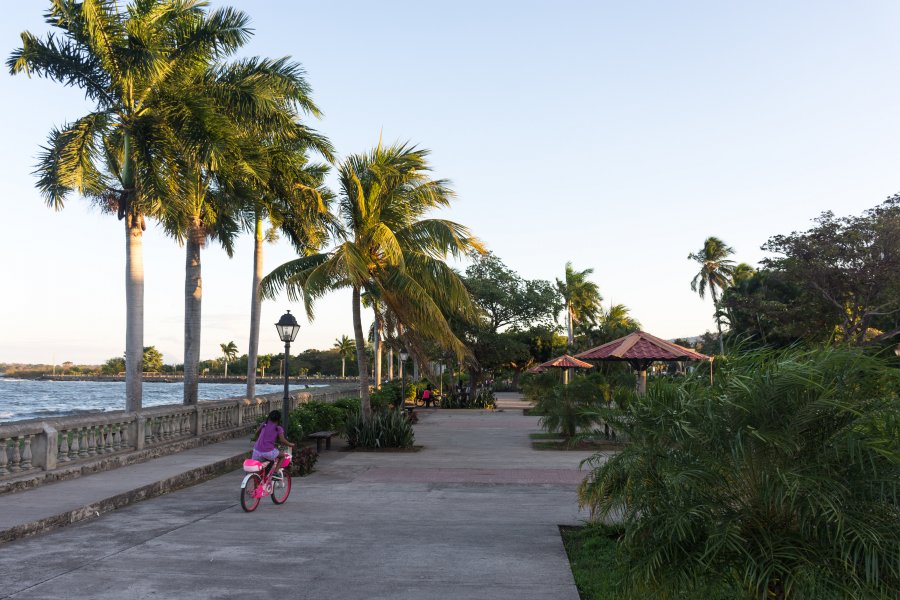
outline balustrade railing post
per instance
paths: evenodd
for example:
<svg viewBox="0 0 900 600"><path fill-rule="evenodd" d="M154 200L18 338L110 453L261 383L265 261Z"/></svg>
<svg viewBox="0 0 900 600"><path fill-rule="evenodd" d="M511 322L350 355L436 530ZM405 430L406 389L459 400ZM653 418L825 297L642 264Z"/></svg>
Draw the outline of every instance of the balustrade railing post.
<svg viewBox="0 0 900 600"><path fill-rule="evenodd" d="M32 461L33 466L41 468L46 471L57 469L58 447L58 430L43 422L42 427L42 433L34 436L31 443Z"/></svg>
<svg viewBox="0 0 900 600"><path fill-rule="evenodd" d="M143 450L145 443L145 434L146 420L141 413L137 413L133 421L130 422L127 428L127 439L133 442L135 450Z"/></svg>
<svg viewBox="0 0 900 600"><path fill-rule="evenodd" d="M201 435L203 431L203 424L202 419L203 415L201 406L199 404L194 406L194 410L192 414L192 428L191 432L194 437L197 437Z"/></svg>

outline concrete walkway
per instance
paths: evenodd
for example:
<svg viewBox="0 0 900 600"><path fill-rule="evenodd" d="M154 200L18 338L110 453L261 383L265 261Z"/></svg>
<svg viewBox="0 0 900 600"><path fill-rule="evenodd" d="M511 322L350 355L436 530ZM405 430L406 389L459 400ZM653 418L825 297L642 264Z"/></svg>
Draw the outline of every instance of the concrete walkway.
<svg viewBox="0 0 900 600"><path fill-rule="evenodd" d="M398 453L324 452L313 475L297 480L290 499L280 507L265 500L254 514L244 514L238 503L241 471L235 471L201 484L117 510L92 520L0 546L0 598L242 598L251 597L373 599L579 599L556 526L577 523L586 516L578 512L575 487L585 474L576 469L585 452L532 451L527 433L537 431L537 417L527 417L508 404L502 411L421 410L415 438L422 451ZM0 513L19 510L11 499L62 485L57 484L0 498ZM91 488L94 475L70 482Z"/></svg>

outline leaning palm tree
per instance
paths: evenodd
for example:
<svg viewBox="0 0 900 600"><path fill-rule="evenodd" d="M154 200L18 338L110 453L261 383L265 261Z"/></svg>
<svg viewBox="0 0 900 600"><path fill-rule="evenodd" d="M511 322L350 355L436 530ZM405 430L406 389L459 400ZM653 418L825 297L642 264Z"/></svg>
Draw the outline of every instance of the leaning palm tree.
<svg viewBox="0 0 900 600"><path fill-rule="evenodd" d="M341 378L345 377L345 365L346 359L355 353L355 343L346 335L344 335L340 338L335 340L334 348L336 349L341 357L342 365Z"/></svg>
<svg viewBox="0 0 900 600"><path fill-rule="evenodd" d="M226 7L207 13L204 3L151 0L134 1L122 8L113 0L52 0L44 18L57 31L41 39L26 31L22 35L22 46L13 52L7 62L11 73L34 74L81 88L94 107L90 113L51 132L37 167L38 186L48 205L61 210L68 195L74 192L91 199L124 222L126 238L126 410L142 409L143 298L144 283L142 241L146 218L155 218L184 202L178 172L185 139L202 152L215 151L217 119L205 103L194 104L197 94L182 87L187 75L240 47L250 35L245 14Z"/></svg>
<svg viewBox="0 0 900 600"><path fill-rule="evenodd" d="M361 406L364 414L370 415L368 365L361 315L361 296L364 291L373 293L395 314L400 322L462 355L466 349L449 328L442 306L468 316L473 310L471 299L458 273L444 262L446 255L461 256L470 250L483 251L482 243L462 225L445 219L423 218L428 210L448 205L453 194L446 181L430 178L426 151L404 144L384 147L380 144L369 153L349 156L338 169L340 189L338 204L342 225L339 245L328 253L296 259L278 267L263 280L260 291L268 297L285 287L291 300L303 299L311 316L314 300L337 288L350 287L352 291L352 313L360 381Z"/></svg>
<svg viewBox="0 0 900 600"><path fill-rule="evenodd" d="M602 299L597 284L586 279L593 273L593 269L586 269L582 271L575 271L571 262L567 262L565 266L565 276L563 280L556 279L557 288L564 301L566 313L566 322L568 346L570 350L574 347L574 330L577 323L593 324L600 312Z"/></svg>
<svg viewBox="0 0 900 600"><path fill-rule="evenodd" d="M228 373L228 364L236 359L238 351L236 344L232 341L220 344L220 348L223 356L224 368L224 375L227 379Z"/></svg>
<svg viewBox="0 0 900 600"><path fill-rule="evenodd" d="M711 294L714 306L717 310L716 319L720 349L720 354L724 354L724 344L722 336L721 315L718 311L718 293L731 283L734 270L734 262L728 258L735 251L717 237L711 236L705 240L703 247L696 253L689 254L688 259L696 261L702 266L691 282L691 289L699 294L704 299L707 287Z"/></svg>

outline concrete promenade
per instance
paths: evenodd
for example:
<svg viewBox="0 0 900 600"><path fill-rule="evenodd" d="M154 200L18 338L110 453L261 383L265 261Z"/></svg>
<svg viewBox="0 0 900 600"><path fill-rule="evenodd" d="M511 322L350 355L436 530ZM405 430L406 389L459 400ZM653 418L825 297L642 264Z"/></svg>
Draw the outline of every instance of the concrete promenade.
<svg viewBox="0 0 900 600"><path fill-rule="evenodd" d="M577 467L585 452L532 451L527 434L538 430L536 417L524 417L515 397L500 394L500 411L420 410L421 419L416 428L416 443L425 447L419 452L387 453L342 452L339 448L322 453L314 475L296 480L288 502L280 507L265 499L255 513L245 515L238 502L242 472L234 471L200 484L109 512L89 521L0 545L0 598L196 598L485 599L579 599L557 528L558 524L576 524L587 515L578 513L575 488L584 475ZM83 500L99 487L96 478L114 471L0 497L0 517L6 525L36 509L38 491L49 504L62 484L79 484ZM56 495L60 507L77 502L75 486ZM153 484L150 460L141 481L131 481L131 486ZM199 449L234 451L235 440ZM119 470L121 479L139 477L128 473L144 465Z"/></svg>

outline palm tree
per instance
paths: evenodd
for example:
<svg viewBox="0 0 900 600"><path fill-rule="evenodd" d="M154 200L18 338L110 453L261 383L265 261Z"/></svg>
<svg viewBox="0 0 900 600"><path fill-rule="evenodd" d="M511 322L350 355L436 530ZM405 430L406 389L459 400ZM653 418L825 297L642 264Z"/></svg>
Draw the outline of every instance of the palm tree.
<svg viewBox="0 0 900 600"><path fill-rule="evenodd" d="M254 250L248 359L247 398L253 398L255 394L256 370L262 297L259 293L259 286L263 276L263 239L274 240L277 236L275 227L281 231L301 256L318 251L327 239L328 228L332 221L329 208L333 195L324 185L324 178L328 170L326 166L309 162L308 150L314 150L329 160L333 159L332 149L328 141L303 127L290 143L271 144L265 148L264 156L267 167L267 175L264 180L250 186L243 194L252 198L244 219L254 234ZM307 97L304 106L311 114L318 115L318 111ZM266 236L263 232L266 219L273 225Z"/></svg>
<svg viewBox="0 0 900 600"><path fill-rule="evenodd" d="M428 152L402 143L384 148L380 143L371 153L349 156L339 167L340 191L338 205L343 228L338 233L341 243L329 253L295 259L278 267L263 280L260 293L268 297L285 287L291 300L303 299L310 315L313 301L334 289L351 287L354 332L359 370L361 406L365 415L370 414L368 364L361 315L361 296L363 292L373 292L397 317L398 321L462 355L466 349L452 332L445 318L446 309L466 316L473 311L471 299L459 275L442 260L449 254L459 256L470 251L483 251L482 244L463 226L450 220L422 218L428 210L448 205L453 194L445 180L431 179L426 158Z"/></svg>
<svg viewBox="0 0 900 600"><path fill-rule="evenodd" d="M262 372L262 377L265 377L265 373L266 369L270 367L272 359L272 355L266 354L267 355L262 355L258 357L258 366Z"/></svg>
<svg viewBox="0 0 900 600"><path fill-rule="evenodd" d="M715 307L718 311L718 293L731 283L735 267L733 261L727 258L733 254L734 250L717 237L711 236L705 240L703 247L696 253L689 253L688 259L696 261L702 266L691 282L691 289L699 294L702 300L705 296L706 290L709 289ZM722 336L721 316L717 311L716 318L720 349L720 354L724 354L724 344Z"/></svg>
<svg viewBox="0 0 900 600"><path fill-rule="evenodd" d="M751 279L757 272L757 270L747 263L743 262L736 265L732 273L732 284L736 284Z"/></svg>
<svg viewBox="0 0 900 600"><path fill-rule="evenodd" d="M335 340L334 348L338 351L342 361L342 367L341 378L345 377L345 363L346 359L355 353L355 343L346 335L344 335L340 338Z"/></svg>
<svg viewBox="0 0 900 600"><path fill-rule="evenodd" d="M179 184L180 152L188 139L198 153L215 153L217 117L206 102L196 102L203 89L185 89L184 83L200 69L241 46L250 35L245 14L226 7L208 13L201 2L135 1L122 8L113 0L87 0L83 2L52 0L45 20L60 32L48 34L42 39L24 31L21 48L14 50L7 62L10 72L32 74L81 88L95 107L90 113L51 132L38 164L39 188L49 206L59 210L72 191L91 199L108 212L115 212L124 223L126 238L126 410L140 411L142 403L141 361L143 349L143 273L142 238L146 218L158 217L170 209L177 210L184 199Z"/></svg>
<svg viewBox="0 0 900 600"><path fill-rule="evenodd" d="M575 324L581 322L594 323L599 312L602 299L597 284L588 280L587 277L593 273L593 269L586 269L582 271L575 271L571 262L567 262L565 268L565 275L564 280L556 279L557 288L564 301L566 312L566 323L568 344L570 351L574 346L574 332Z"/></svg>
<svg viewBox="0 0 900 600"><path fill-rule="evenodd" d="M238 349L236 345L233 341L220 344L220 348L222 352L224 361L224 375L227 379L228 363L235 360L237 357Z"/></svg>
<svg viewBox="0 0 900 600"><path fill-rule="evenodd" d="M306 164L305 150L306 144L319 144L329 149L323 138L299 123L298 116L303 111L319 114L308 97L309 87L304 80L300 66L283 59L275 61L253 58L204 70L184 86L190 90L202 90L219 117L218 144L222 149L213 154L201 155L191 146L185 147L183 160L188 167L184 189L186 212L164 221L167 231L186 246L185 292L185 367L184 404L197 403L198 368L200 347L202 290L200 253L208 238L218 239L230 258L233 254L234 241L247 214L258 217L262 209L271 206L271 202L260 201L270 189L288 203L301 196L294 191L302 186L299 174L284 165L298 163L292 156L299 153L301 164ZM257 330L252 359L248 361L248 392L251 398L255 393ZM256 302L250 310L258 325L258 306Z"/></svg>

